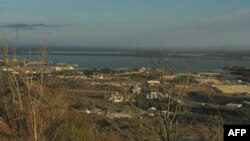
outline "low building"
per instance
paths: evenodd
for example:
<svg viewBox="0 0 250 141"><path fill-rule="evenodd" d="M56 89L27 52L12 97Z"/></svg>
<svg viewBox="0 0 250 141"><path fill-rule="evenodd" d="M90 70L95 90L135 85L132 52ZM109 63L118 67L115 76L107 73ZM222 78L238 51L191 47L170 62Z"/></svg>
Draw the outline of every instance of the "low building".
<svg viewBox="0 0 250 141"><path fill-rule="evenodd" d="M244 104L249 105L250 105L250 102L248 101L243 101Z"/></svg>
<svg viewBox="0 0 250 141"><path fill-rule="evenodd" d="M164 94L160 92L151 92L148 94L146 94L146 99L154 99L165 98L169 97L169 94Z"/></svg>
<svg viewBox="0 0 250 141"><path fill-rule="evenodd" d="M250 94L250 87L247 85L212 85L212 87L214 87L219 90L226 94L236 94L243 93Z"/></svg>
<svg viewBox="0 0 250 141"><path fill-rule="evenodd" d="M136 85L134 86L132 86L131 90L132 94L140 94L142 90L142 88L140 86Z"/></svg>
<svg viewBox="0 0 250 141"><path fill-rule="evenodd" d="M132 118L133 117L131 113L123 112L109 112L105 115L108 117L112 119L128 118Z"/></svg>
<svg viewBox="0 0 250 141"><path fill-rule="evenodd" d="M106 113L102 110L97 108L92 109L90 110L91 109L87 109L84 111L88 114L94 114L103 115Z"/></svg>
<svg viewBox="0 0 250 141"><path fill-rule="evenodd" d="M195 80L199 82L199 84L217 84L215 85L224 84L222 82L216 79L212 78L200 78Z"/></svg>
<svg viewBox="0 0 250 141"><path fill-rule="evenodd" d="M156 107L151 107L147 109L150 111L155 111L156 109Z"/></svg>
<svg viewBox="0 0 250 141"><path fill-rule="evenodd" d="M84 75L75 75L74 78L79 79L88 79L88 77Z"/></svg>
<svg viewBox="0 0 250 141"><path fill-rule="evenodd" d="M137 71L140 73L148 73L152 71L152 68L148 68L142 67L144 68L141 68Z"/></svg>
<svg viewBox="0 0 250 141"><path fill-rule="evenodd" d="M162 83L158 80L151 80L147 81L147 84L150 86L156 86L161 84Z"/></svg>
<svg viewBox="0 0 250 141"><path fill-rule="evenodd" d="M242 107L242 104L229 103L225 105L226 107L231 108L238 108Z"/></svg>
<svg viewBox="0 0 250 141"><path fill-rule="evenodd" d="M152 107L148 108L147 116L148 115L149 116L153 116L157 115L157 111L158 112L156 107Z"/></svg>
<svg viewBox="0 0 250 141"><path fill-rule="evenodd" d="M198 75L203 78L215 78L221 75L221 73L215 72L199 72Z"/></svg>
<svg viewBox="0 0 250 141"><path fill-rule="evenodd" d="M52 66L51 67L52 70L59 71L72 71L77 69L78 65L76 64L71 64L59 63L57 64L56 64Z"/></svg>
<svg viewBox="0 0 250 141"><path fill-rule="evenodd" d="M125 100L124 96L122 96L118 93L113 93L115 94L111 94L111 96L108 100L114 103L124 102L123 101Z"/></svg>
<svg viewBox="0 0 250 141"><path fill-rule="evenodd" d="M172 80L177 76L175 75L170 75L168 74L161 77L161 78L168 81L171 80Z"/></svg>

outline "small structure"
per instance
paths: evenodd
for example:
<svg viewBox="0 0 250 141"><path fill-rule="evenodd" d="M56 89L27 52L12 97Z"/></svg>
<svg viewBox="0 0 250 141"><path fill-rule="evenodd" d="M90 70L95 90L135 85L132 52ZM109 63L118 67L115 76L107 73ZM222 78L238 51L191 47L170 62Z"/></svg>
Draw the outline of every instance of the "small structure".
<svg viewBox="0 0 250 141"><path fill-rule="evenodd" d="M155 111L156 109L156 107L151 107L147 109L150 111Z"/></svg>
<svg viewBox="0 0 250 141"><path fill-rule="evenodd" d="M94 79L99 80L103 80L104 79L104 75L102 74L96 74L92 76Z"/></svg>
<svg viewBox="0 0 250 141"><path fill-rule="evenodd" d="M211 86L216 88L224 93L228 94L243 93L250 94L250 87L247 85L213 85Z"/></svg>
<svg viewBox="0 0 250 141"><path fill-rule="evenodd" d="M150 107L149 109L148 107L148 111L147 115L150 116L155 116L157 113L156 109L157 111L156 107Z"/></svg>
<svg viewBox="0 0 250 141"><path fill-rule="evenodd" d="M142 88L140 86L136 85L134 87L133 85L131 89L132 93L133 94L140 94L142 90Z"/></svg>
<svg viewBox="0 0 250 141"><path fill-rule="evenodd" d="M242 107L242 104L228 103L227 105L226 103L226 107L231 108L238 108Z"/></svg>
<svg viewBox="0 0 250 141"><path fill-rule="evenodd" d="M124 102L123 101L125 100L124 96L122 96L118 93L117 92L112 94L111 95L111 96L108 100L114 103Z"/></svg>
<svg viewBox="0 0 250 141"><path fill-rule="evenodd" d="M137 71L140 73L148 73L153 70L150 68L143 67Z"/></svg>
<svg viewBox="0 0 250 141"><path fill-rule="evenodd" d="M244 104L249 105L250 105L250 102L248 101L243 101Z"/></svg>
<svg viewBox="0 0 250 141"><path fill-rule="evenodd" d="M218 85L223 83L217 79L211 78L200 78L195 80L199 82L199 84L203 84L201 85L206 84L214 84Z"/></svg>
<svg viewBox="0 0 250 141"><path fill-rule="evenodd" d="M52 66L51 67L52 70L59 71L72 71L77 69L78 65L76 64L71 64L59 63L57 64L56 64Z"/></svg>
<svg viewBox="0 0 250 141"><path fill-rule="evenodd" d="M148 94L146 94L146 99L152 99L165 98L169 97L169 94L164 94L160 92L151 92Z"/></svg>
<svg viewBox="0 0 250 141"><path fill-rule="evenodd" d="M168 74L161 77L161 78L168 81L171 80L173 80L176 76L177 75L172 75Z"/></svg>
<svg viewBox="0 0 250 141"><path fill-rule="evenodd" d="M116 119L127 118L131 118L134 117L130 114L132 113L122 112L111 112L113 113L109 112L105 115L111 119Z"/></svg>
<svg viewBox="0 0 250 141"><path fill-rule="evenodd" d="M199 72L198 75L203 78L215 78L221 75L221 73L215 72Z"/></svg>
<svg viewBox="0 0 250 141"><path fill-rule="evenodd" d="M147 84L150 86L156 86L160 84L161 82L158 80L151 80L147 81Z"/></svg>
<svg viewBox="0 0 250 141"><path fill-rule="evenodd" d="M91 110L90 109L86 109L85 113L86 112L88 114L93 114L104 115L106 113L102 110L97 108L95 108Z"/></svg>

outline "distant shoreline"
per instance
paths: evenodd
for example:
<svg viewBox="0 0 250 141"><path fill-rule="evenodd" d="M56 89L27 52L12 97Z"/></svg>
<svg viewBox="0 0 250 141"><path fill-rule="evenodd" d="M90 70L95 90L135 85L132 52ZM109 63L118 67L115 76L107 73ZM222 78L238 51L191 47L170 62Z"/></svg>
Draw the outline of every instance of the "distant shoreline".
<svg viewBox="0 0 250 141"><path fill-rule="evenodd" d="M114 56L131 57L135 57L154 58L158 58L156 57L165 58L186 58L195 59L193 58L206 59L222 60L226 59L229 60L233 60L250 61L250 57L249 56L237 55L231 56L233 55L221 54L214 54L214 55L203 53L185 53L187 54L181 53L167 53L167 54L155 52L150 52L144 51L146 52L141 51L139 52L119 51L75 51L52 51L47 54L49 55L64 55L83 56ZM37 55L40 53L36 51L31 51L33 52L19 52L16 54L25 55Z"/></svg>

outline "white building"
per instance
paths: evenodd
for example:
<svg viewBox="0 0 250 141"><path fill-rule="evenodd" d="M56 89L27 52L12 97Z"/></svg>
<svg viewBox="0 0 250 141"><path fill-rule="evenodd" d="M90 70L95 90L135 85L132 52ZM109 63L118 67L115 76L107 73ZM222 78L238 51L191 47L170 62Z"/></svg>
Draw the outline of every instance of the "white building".
<svg viewBox="0 0 250 141"><path fill-rule="evenodd" d="M133 86L131 90L133 94L140 94L142 90L142 88L140 86L136 85L134 87Z"/></svg>
<svg viewBox="0 0 250 141"><path fill-rule="evenodd" d="M55 65L50 68L56 71L61 71L70 70L68 71L76 70L78 66L77 64L69 64L59 63Z"/></svg>
<svg viewBox="0 0 250 141"><path fill-rule="evenodd" d="M151 92L148 94L146 94L146 99L152 99L165 98L169 97L169 94L164 94L160 92Z"/></svg>
<svg viewBox="0 0 250 141"><path fill-rule="evenodd" d="M242 107L242 104L228 103L227 105L226 103L226 107L231 108L238 108Z"/></svg>
<svg viewBox="0 0 250 141"><path fill-rule="evenodd" d="M156 86L160 84L161 82L158 80L151 80L147 81L147 84L150 86Z"/></svg>
<svg viewBox="0 0 250 141"><path fill-rule="evenodd" d="M124 96L122 96L118 93L113 93L115 94L111 94L111 96L108 100L114 103L124 102L123 101L125 100Z"/></svg>

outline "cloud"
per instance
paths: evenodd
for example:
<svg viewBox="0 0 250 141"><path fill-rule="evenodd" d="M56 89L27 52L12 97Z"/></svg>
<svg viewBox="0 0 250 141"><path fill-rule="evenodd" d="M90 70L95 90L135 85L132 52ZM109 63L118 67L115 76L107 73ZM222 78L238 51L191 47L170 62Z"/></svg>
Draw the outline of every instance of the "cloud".
<svg viewBox="0 0 250 141"><path fill-rule="evenodd" d="M16 29L20 29L33 30L37 28L55 28L60 27L67 26L69 25L61 25L57 24L53 25L38 23L40 24L21 24L17 23L19 24L12 24L0 25L1 28Z"/></svg>
<svg viewBox="0 0 250 141"><path fill-rule="evenodd" d="M245 9L238 11L222 15L219 15L217 16L204 18L199 21L198 20L198 24L204 25L209 24L234 24L238 23L249 22L250 20L250 9Z"/></svg>
<svg viewBox="0 0 250 141"><path fill-rule="evenodd" d="M211 17L207 17L202 19L198 21L192 26L194 26L193 30L194 29L201 31L205 31L217 33L228 33L241 32L241 33L245 32L249 32L250 18L250 9L245 9L237 11L234 12L216 16Z"/></svg>
<svg viewBox="0 0 250 141"><path fill-rule="evenodd" d="M250 31L249 24L250 26L250 9L242 9L237 11L224 14L215 16L202 18L196 21L191 24L186 24L179 26L173 26L164 30L156 32L158 33L157 38L159 43L160 38L164 44L172 46L207 46L222 45L225 43L230 43L230 45L249 45L250 43L249 37Z"/></svg>

